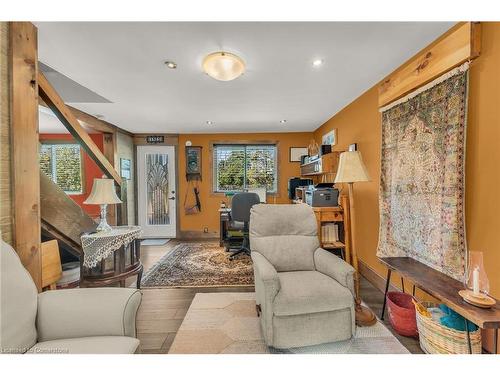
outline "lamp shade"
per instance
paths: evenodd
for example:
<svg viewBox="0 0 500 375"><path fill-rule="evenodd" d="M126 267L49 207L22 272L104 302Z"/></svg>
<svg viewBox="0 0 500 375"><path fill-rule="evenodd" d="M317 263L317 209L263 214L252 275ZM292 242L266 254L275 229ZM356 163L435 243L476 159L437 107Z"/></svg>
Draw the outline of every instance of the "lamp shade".
<svg viewBox="0 0 500 375"><path fill-rule="evenodd" d="M111 204L122 203L122 202L117 195L114 185L113 179L101 178L94 179L92 190L88 198L83 202L86 204Z"/></svg>
<svg viewBox="0 0 500 375"><path fill-rule="evenodd" d="M358 151L348 151L340 154L340 159L338 168L337 173L335 179L335 183L344 183L359 182L370 181L369 176L365 166L362 159L361 153Z"/></svg>

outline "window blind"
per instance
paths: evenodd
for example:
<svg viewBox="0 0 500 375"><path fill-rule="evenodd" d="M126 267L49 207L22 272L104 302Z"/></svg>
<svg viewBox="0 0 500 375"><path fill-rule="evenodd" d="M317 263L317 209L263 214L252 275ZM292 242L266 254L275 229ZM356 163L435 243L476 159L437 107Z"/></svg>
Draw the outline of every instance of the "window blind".
<svg viewBox="0 0 500 375"><path fill-rule="evenodd" d="M267 192L273 193L277 191L277 150L276 145L215 145L213 149L214 185L213 188L215 192L219 192L242 191L249 188L266 188Z"/></svg>
<svg viewBox="0 0 500 375"><path fill-rule="evenodd" d="M69 194L81 194L83 190L81 149L79 144L43 144L40 149L40 169L49 177L62 189Z"/></svg>

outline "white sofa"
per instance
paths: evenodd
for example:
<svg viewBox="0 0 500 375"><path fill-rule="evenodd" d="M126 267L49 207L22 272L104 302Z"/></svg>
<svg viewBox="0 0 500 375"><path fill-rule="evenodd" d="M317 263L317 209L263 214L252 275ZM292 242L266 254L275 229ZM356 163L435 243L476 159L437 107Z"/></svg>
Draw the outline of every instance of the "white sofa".
<svg viewBox="0 0 500 375"><path fill-rule="evenodd" d="M350 339L355 332L353 267L334 255L319 247L316 218L311 208L305 204L295 205L261 205L252 207L250 221L250 244L254 270L256 299L261 311L260 322L266 345L278 348L300 347Z"/></svg>
<svg viewBox="0 0 500 375"><path fill-rule="evenodd" d="M22 264L17 254L11 246L1 240L0 266L0 352L5 353L38 353L103 354L134 353L138 349L139 341L136 337L135 319L142 297L141 292L136 289L124 288L97 288L48 291L39 294L31 277Z"/></svg>

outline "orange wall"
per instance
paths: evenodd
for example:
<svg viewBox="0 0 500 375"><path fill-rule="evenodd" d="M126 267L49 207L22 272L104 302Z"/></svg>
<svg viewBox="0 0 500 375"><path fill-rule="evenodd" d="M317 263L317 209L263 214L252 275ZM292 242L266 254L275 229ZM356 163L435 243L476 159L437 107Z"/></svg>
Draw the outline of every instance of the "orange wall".
<svg viewBox="0 0 500 375"><path fill-rule="evenodd" d="M87 205L83 203L91 192L94 178L98 178L102 177L103 173L94 161L90 158L86 152L83 152L83 172L85 183L83 194L72 194L68 196L78 204L88 214L93 218L100 216L100 207L97 205ZM69 134L40 134L38 139L47 141L50 140L63 140L74 141L74 138ZM101 151L103 151L103 134L88 134Z"/></svg>
<svg viewBox="0 0 500 375"><path fill-rule="evenodd" d="M354 196L356 208L355 215L356 222L354 235L359 259L366 263L380 274L384 274L385 270L378 262L376 256L376 251L378 239L379 215L378 208L378 194L380 173L381 145L381 119L378 109L378 92L376 86L365 93L329 120L314 132L317 143L321 142L321 136L333 129L337 128L337 145L333 146L336 151L346 151L349 144L356 143L365 163L372 181L354 184ZM343 192L347 191L347 186L343 186Z"/></svg>
<svg viewBox="0 0 500 375"><path fill-rule="evenodd" d="M500 275L498 268L500 261L500 243L498 236L500 225L500 201L498 194L500 183L500 73L500 23L483 23L481 56L471 65L467 135L466 166L466 219L468 248L473 251L483 251L492 294L500 298ZM338 150L345 150L350 143L357 142L371 177L371 182L355 184L356 218L356 231L355 235L359 258L381 275L385 274L385 269L378 262L375 255L377 247L379 218L378 205L378 196L380 167L381 117L378 111L377 88L373 87L329 120L314 132L315 140L320 141L322 135L332 129L337 127Z"/></svg>
<svg viewBox="0 0 500 375"><path fill-rule="evenodd" d="M483 23L481 56L471 65L467 133L466 166L466 231L469 251L483 251L486 270L490 283L491 295L500 298L500 274L498 270L500 263L500 199L498 194L500 186L500 23ZM381 116L378 112L376 87L369 90L321 126L314 134L317 141L321 141L321 136L333 128L338 128L338 150L346 149L349 143L357 142L371 176L372 182L355 184L356 218L356 231L355 235L359 258L380 275L385 275L386 270L377 262L376 255L379 222L378 195L380 171Z"/></svg>
<svg viewBox="0 0 500 375"><path fill-rule="evenodd" d="M278 141L279 154L278 159L278 192L276 196L268 195L267 202L289 203L287 192L288 178L300 175L299 162L289 163L289 147L306 147L312 138L312 133L259 133L257 134L179 134L179 147L178 151L179 159L179 181L180 227L180 231L190 231L203 232L203 227L208 227L210 234L215 235L219 230L219 216L218 209L225 196L211 193L212 180L210 142L219 141L238 140L261 141L265 140ZM183 205L187 187L185 176L185 143L188 139L195 146L202 146L202 181L200 185L200 197L202 208L201 214L185 215Z"/></svg>

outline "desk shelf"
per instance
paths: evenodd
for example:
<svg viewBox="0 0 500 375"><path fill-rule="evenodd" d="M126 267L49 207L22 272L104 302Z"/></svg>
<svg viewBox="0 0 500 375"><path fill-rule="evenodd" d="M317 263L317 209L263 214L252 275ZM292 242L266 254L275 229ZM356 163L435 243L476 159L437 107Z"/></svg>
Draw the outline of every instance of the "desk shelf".
<svg viewBox="0 0 500 375"><path fill-rule="evenodd" d="M340 241L337 241L333 242L323 242L322 244L322 248L329 250L332 249L343 249L347 246L342 242Z"/></svg>
<svg viewBox="0 0 500 375"><path fill-rule="evenodd" d="M340 205L335 207L312 207L315 214L318 228L318 238L320 242L320 246L326 250L341 250L341 253L347 262L350 263L351 255L351 237L349 203L349 197L344 195L339 197ZM321 233L321 229L322 225L328 223L334 223L339 225L339 241L329 242L323 241Z"/></svg>

